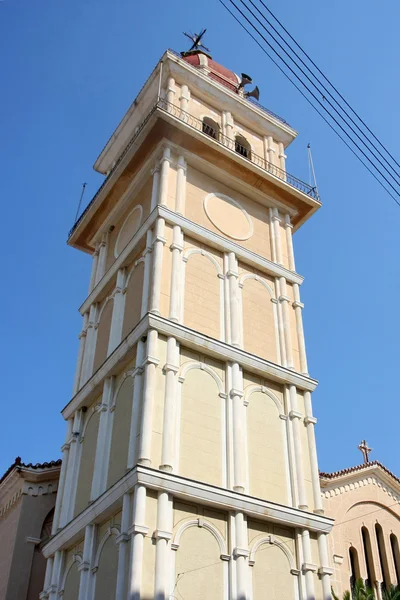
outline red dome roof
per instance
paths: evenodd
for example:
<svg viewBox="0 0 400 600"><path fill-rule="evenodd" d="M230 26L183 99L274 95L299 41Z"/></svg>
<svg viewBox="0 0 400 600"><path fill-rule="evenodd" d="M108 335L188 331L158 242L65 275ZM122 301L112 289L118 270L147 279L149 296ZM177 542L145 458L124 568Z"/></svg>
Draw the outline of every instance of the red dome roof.
<svg viewBox="0 0 400 600"><path fill-rule="evenodd" d="M199 68L204 68L209 74L210 78L227 87L233 91L236 91L239 83L240 83L240 78L233 72L221 65L205 54L201 52L194 53L181 57L187 62L193 66Z"/></svg>

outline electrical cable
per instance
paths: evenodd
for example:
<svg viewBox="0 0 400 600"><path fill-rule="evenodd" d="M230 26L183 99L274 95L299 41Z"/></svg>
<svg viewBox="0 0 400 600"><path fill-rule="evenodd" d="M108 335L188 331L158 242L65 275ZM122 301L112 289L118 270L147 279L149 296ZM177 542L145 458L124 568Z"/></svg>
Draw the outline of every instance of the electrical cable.
<svg viewBox="0 0 400 600"><path fill-rule="evenodd" d="M299 55L282 36L260 10L252 0L248 0L250 3L260 15L264 19L283 41L287 45L289 49L311 74L323 89L339 107L343 111L347 117L367 140L367 144L353 128L326 97L322 94L324 98L337 114L346 124L368 150L391 177L400 185L399 173L392 165L387 162L387 159L366 135L353 119L334 97L329 90L324 84L312 71ZM320 89L296 63L293 58L268 30L263 24L264 29L302 73L320 94ZM386 166L374 153L370 148L369 143L375 149L394 173L395 177L390 172ZM242 5L246 6L245 2L241 1ZM263 2L261 3L265 6Z"/></svg>
<svg viewBox="0 0 400 600"><path fill-rule="evenodd" d="M400 193L379 169L370 158L358 145L345 129L329 111L326 107L306 84L272 45L243 12L235 3L233 0L228 0L246 20L250 25L285 65L297 79L300 83L317 102L343 132L364 156L372 166L388 184L392 188L396 194L400 197ZM239 0L262 27L268 32L265 27L258 18L244 2L243 0ZM303 74L305 73L300 69ZM305 76L309 79L307 75Z"/></svg>
<svg viewBox="0 0 400 600"><path fill-rule="evenodd" d="M384 184L356 152L343 137L334 127L323 114L311 101L296 83L262 45L258 39L253 35L233 12L225 3L224 0L218 0L237 22L268 57L281 72L292 84L299 92L303 97L314 109L331 129L369 172L374 178L395 202L400 208L400 203Z"/></svg>

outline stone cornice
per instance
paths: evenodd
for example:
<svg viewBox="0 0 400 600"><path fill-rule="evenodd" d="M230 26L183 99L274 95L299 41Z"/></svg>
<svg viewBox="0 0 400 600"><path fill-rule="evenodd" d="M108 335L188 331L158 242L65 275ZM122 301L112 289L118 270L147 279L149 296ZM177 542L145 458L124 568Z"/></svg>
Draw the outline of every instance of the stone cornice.
<svg viewBox="0 0 400 600"><path fill-rule="evenodd" d="M376 485L380 488L400 504L400 483L396 477L387 470L379 463L375 462L350 469L330 475L331 474L320 473L321 492L327 498L350 492L357 489L370 485Z"/></svg>

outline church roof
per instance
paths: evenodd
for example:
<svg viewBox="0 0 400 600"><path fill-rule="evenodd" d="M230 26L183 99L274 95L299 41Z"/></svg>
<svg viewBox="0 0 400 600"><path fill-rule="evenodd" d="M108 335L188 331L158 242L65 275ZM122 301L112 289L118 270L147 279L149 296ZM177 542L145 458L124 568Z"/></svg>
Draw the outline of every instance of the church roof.
<svg viewBox="0 0 400 600"><path fill-rule="evenodd" d="M237 91L238 85L240 82L240 78L233 72L215 61L209 56L202 52L196 51L182 56L183 60L195 67L207 69L210 78L227 87L233 91Z"/></svg>
<svg viewBox="0 0 400 600"><path fill-rule="evenodd" d="M377 467L381 469L388 475L392 478L400 485L400 480L397 476L381 463L376 460L370 462L351 467L334 472L330 473L320 472L320 478L323 480L334 480L346 475L348 475L369 469L372 467Z"/></svg>
<svg viewBox="0 0 400 600"><path fill-rule="evenodd" d="M53 468L61 465L62 461L61 459L54 461L32 464L34 463L23 463L21 457L16 457L14 462L5 472L0 479L0 485L4 481L9 474L15 469L23 468L28 469L37 470L41 470L49 468Z"/></svg>

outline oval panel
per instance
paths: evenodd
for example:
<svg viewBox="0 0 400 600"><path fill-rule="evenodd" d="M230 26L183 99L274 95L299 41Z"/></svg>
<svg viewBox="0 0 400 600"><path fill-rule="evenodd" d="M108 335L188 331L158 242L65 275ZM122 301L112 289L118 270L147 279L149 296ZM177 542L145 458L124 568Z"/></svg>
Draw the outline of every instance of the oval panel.
<svg viewBox="0 0 400 600"><path fill-rule="evenodd" d="M114 254L116 259L118 257L128 243L139 228L142 220L142 216L143 210L141 205L136 205L132 210L127 216L123 223L120 231L118 235L116 240Z"/></svg>
<svg viewBox="0 0 400 600"><path fill-rule="evenodd" d="M219 231L231 238L237 240L247 240L253 235L253 223L250 217L243 207L235 200L223 194L215 193L211 193L206 196L204 200L204 209L208 218Z"/></svg>

